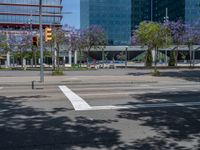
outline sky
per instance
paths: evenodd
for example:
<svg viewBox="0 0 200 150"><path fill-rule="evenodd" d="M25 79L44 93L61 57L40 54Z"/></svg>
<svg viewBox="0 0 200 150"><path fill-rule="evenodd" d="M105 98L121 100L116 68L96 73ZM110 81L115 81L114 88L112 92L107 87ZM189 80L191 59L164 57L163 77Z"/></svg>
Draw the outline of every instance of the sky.
<svg viewBox="0 0 200 150"><path fill-rule="evenodd" d="M67 24L76 28L80 28L80 0L63 0L62 2L63 8L63 12L71 12L71 14L63 14L63 17L62 24Z"/></svg>

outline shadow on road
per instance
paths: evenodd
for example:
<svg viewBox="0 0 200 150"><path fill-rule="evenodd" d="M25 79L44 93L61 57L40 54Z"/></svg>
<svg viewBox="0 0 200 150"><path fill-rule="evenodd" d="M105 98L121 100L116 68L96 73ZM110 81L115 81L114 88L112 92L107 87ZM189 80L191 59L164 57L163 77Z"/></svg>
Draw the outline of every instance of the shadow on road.
<svg viewBox="0 0 200 150"><path fill-rule="evenodd" d="M109 149L120 144L120 131L104 126L112 122L112 120L91 120L85 117L75 117L75 119L71 119L66 116L57 115L57 113L69 111L64 108L57 108L49 112L23 105L22 101L26 99L33 98L35 96L27 97L29 96L17 97L8 97L0 96L0 149L13 150L17 149L24 150L48 150L52 149L59 150L64 150L68 149L73 150L74 147L95 149L102 148ZM35 98L40 98L37 95Z"/></svg>
<svg viewBox="0 0 200 150"><path fill-rule="evenodd" d="M174 71L162 72L161 70L161 77L170 77L183 79L188 81L199 82L200 82L200 70L191 70L193 69L189 70L181 71L176 72L178 71Z"/></svg>
<svg viewBox="0 0 200 150"><path fill-rule="evenodd" d="M193 106L189 107L184 107L154 108L138 109L120 110L119 118L137 121L140 121L140 126L152 128L150 129L155 132L157 136L149 137L143 139L139 139L132 142L132 144L123 146L119 149L125 150L129 149L140 150L167 150L171 149L182 150L200 149L200 106ZM199 101L200 99L198 93L192 92L186 92L182 91L184 92L158 94L148 94L138 95L137 98L142 101L146 101L150 98L163 98L167 99L167 102L174 102L178 100L178 96L180 96L179 101L185 101L183 97L192 96L194 97L190 97L190 100L195 101ZM127 103L127 105L133 105L133 103Z"/></svg>
<svg viewBox="0 0 200 150"><path fill-rule="evenodd" d="M190 102L200 102L200 91L171 91L156 93L148 93L148 90L147 93L143 94L131 94L130 96L133 98L138 100L140 102L134 102L128 103L131 105L135 104L139 104L146 103L144 104L153 103L173 103Z"/></svg>

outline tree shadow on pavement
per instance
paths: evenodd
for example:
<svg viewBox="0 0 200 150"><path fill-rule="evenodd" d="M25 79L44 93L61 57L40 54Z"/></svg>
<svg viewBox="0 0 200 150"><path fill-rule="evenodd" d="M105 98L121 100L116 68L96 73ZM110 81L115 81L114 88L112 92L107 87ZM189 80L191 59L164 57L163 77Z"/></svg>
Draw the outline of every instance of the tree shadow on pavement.
<svg viewBox="0 0 200 150"><path fill-rule="evenodd" d="M155 132L155 135L149 136L143 139L138 139L134 140L131 144L122 146L120 149L124 150L128 149L141 150L172 150L170 149L183 150L200 149L200 106L189 106L187 107L172 107L152 108L134 109L124 110L120 110L119 118L124 119L132 120L140 122L140 126L147 127L151 129L151 131ZM151 93L147 94L149 93L138 96L137 98L142 101L151 98L155 98ZM164 93L169 96L165 96L168 102L175 102L175 98L168 93ZM184 96L194 94L194 92L187 92L181 91L183 92L176 92L177 96L183 94ZM127 105L133 105L133 103L127 103ZM200 100L198 97L196 101ZM159 97L159 93L156 97Z"/></svg>
<svg viewBox="0 0 200 150"><path fill-rule="evenodd" d="M106 124L110 124L113 120L91 120L85 117L76 117L72 119L64 115L56 115L56 113L67 111L69 111L64 108L57 108L52 111L46 111L28 106L24 105L19 99L28 99L28 96L18 97L10 97L0 96L0 149L13 150L37 150L64 150L68 149L73 150L76 146L80 149L86 148L97 149L104 148L109 149L120 144L120 132L112 128L106 127ZM33 98L33 96L30 97Z"/></svg>
<svg viewBox="0 0 200 150"><path fill-rule="evenodd" d="M200 70L194 70L190 69L192 70L179 71L175 70L176 71L161 72L161 76L159 77L170 77L182 79L189 81L198 82L200 82Z"/></svg>
<svg viewBox="0 0 200 150"><path fill-rule="evenodd" d="M131 94L130 96L135 99L137 99L137 102L131 102L130 105L137 104L141 104L146 103L144 104L161 103L173 103L190 102L200 102L200 91L169 91L167 92L154 93L136 94Z"/></svg>

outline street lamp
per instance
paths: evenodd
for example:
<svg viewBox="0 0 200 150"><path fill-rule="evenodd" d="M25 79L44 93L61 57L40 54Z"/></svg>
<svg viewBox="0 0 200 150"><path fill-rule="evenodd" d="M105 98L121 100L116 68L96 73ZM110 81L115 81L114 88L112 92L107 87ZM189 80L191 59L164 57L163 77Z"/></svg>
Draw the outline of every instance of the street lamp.
<svg viewBox="0 0 200 150"><path fill-rule="evenodd" d="M166 8L166 14L164 18L164 21L165 23L169 21L168 10L168 8Z"/></svg>

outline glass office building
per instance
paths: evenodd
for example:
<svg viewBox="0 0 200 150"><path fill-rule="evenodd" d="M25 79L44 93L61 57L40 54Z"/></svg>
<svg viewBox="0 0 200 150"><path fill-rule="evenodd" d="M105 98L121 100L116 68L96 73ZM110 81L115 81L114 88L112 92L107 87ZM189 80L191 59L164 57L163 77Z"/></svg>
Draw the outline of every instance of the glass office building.
<svg viewBox="0 0 200 150"><path fill-rule="evenodd" d="M33 24L33 27L38 28L39 26L39 0L0 0L0 26L3 27L16 28L20 28L24 27L29 24ZM61 2L63 0L42 0L42 8L43 16L42 18L44 26L48 26L53 24L60 25L62 17L61 13L62 9Z"/></svg>
<svg viewBox="0 0 200 150"><path fill-rule="evenodd" d="M164 20L165 15L166 17L166 9L167 7L167 12L169 19L169 20L174 21L180 20L184 21L185 19L185 0L161 0L163 1L159 0L153 0L153 20L159 22L163 22Z"/></svg>
<svg viewBox="0 0 200 150"><path fill-rule="evenodd" d="M132 28L135 29L141 21L150 21L163 22L166 15L166 7L168 11L167 13L168 13L169 20L174 21L179 20L179 19L184 21L185 19L185 0L144 0L132 0ZM193 0L189 0L187 1L191 1Z"/></svg>
<svg viewBox="0 0 200 150"><path fill-rule="evenodd" d="M187 24L194 26L199 26L200 24L200 1L198 0L184 0L186 1L185 12L185 20L186 24Z"/></svg>
<svg viewBox="0 0 200 150"><path fill-rule="evenodd" d="M111 45L125 45L129 44L131 33L131 0L81 0L80 3L80 19L81 17L80 25L82 29L86 28L91 25L98 25L102 27L103 27L107 34L108 44Z"/></svg>
<svg viewBox="0 0 200 150"><path fill-rule="evenodd" d="M138 26L141 21L150 21L151 19L151 1L149 0L132 0L132 18L131 16L132 22L132 29L134 29Z"/></svg>

